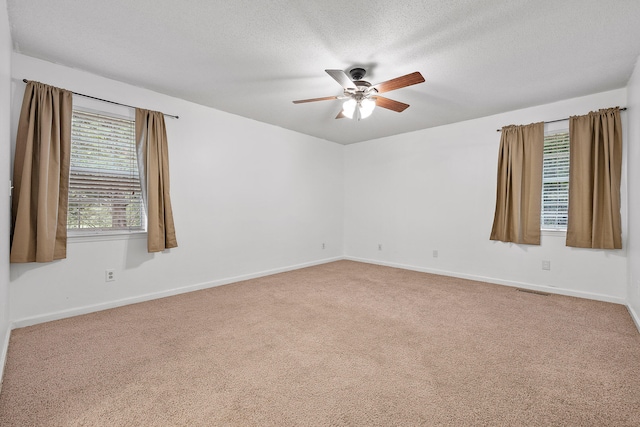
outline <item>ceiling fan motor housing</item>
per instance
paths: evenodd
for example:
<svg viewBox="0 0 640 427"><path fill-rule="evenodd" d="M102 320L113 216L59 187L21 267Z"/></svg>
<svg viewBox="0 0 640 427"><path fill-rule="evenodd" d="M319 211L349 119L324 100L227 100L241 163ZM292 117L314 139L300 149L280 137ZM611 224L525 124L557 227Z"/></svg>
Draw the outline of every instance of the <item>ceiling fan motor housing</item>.
<svg viewBox="0 0 640 427"><path fill-rule="evenodd" d="M376 89L372 87L371 83L361 80L356 80L353 82L355 85L355 91L352 89L345 89L344 94L347 97L353 98L359 101L363 99L368 98L373 94L378 93Z"/></svg>

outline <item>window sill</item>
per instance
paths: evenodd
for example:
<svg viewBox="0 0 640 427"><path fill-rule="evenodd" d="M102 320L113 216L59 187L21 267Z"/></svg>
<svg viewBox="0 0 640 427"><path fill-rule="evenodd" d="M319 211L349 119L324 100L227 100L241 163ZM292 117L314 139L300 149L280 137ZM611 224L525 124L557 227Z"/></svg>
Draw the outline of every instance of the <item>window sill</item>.
<svg viewBox="0 0 640 427"><path fill-rule="evenodd" d="M558 230L542 229L541 232L541 236L561 237L566 237L566 230Z"/></svg>
<svg viewBox="0 0 640 427"><path fill-rule="evenodd" d="M145 239L147 238L147 232L146 231L142 232L125 233L93 234L68 234L68 243L83 243L87 242L110 241L124 240Z"/></svg>

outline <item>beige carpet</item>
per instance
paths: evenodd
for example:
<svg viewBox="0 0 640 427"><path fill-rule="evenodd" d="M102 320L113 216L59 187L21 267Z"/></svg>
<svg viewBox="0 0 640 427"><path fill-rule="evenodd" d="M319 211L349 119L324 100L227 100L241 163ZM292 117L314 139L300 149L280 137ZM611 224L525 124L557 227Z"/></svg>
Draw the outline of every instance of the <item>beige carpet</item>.
<svg viewBox="0 0 640 427"><path fill-rule="evenodd" d="M344 426L489 425L640 426L640 336L624 306L554 295L544 296L520 292L512 288L347 261L342 261L16 330L12 333L0 406L0 426Z"/></svg>

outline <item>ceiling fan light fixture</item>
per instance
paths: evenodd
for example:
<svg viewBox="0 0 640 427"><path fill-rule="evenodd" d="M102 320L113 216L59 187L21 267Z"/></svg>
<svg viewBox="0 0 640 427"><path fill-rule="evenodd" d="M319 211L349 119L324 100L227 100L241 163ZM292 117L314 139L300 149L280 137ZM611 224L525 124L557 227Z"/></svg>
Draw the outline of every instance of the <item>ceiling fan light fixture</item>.
<svg viewBox="0 0 640 427"><path fill-rule="evenodd" d="M367 98L356 101L356 99L352 98L343 103L343 109L342 114L349 119L353 119L355 114L357 120L363 119L369 117L372 113L376 105L375 101Z"/></svg>
<svg viewBox="0 0 640 427"><path fill-rule="evenodd" d="M372 113L376 105L375 101L367 98L362 100L359 104L359 108L360 118L364 119L365 118L369 117Z"/></svg>
<svg viewBox="0 0 640 427"><path fill-rule="evenodd" d="M348 100L343 104L343 112L342 112L344 116L350 119L352 119L357 105L357 101L352 98Z"/></svg>

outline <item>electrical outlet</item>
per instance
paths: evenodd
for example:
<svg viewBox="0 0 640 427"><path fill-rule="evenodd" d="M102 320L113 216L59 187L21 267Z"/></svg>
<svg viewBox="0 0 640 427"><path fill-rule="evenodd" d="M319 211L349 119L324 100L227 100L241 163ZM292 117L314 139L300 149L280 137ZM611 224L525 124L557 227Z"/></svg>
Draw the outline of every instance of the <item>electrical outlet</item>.
<svg viewBox="0 0 640 427"><path fill-rule="evenodd" d="M378 244L378 250L381 251L382 249L382 244Z"/></svg>
<svg viewBox="0 0 640 427"><path fill-rule="evenodd" d="M325 243L322 243L321 247L324 251L325 247Z"/></svg>
<svg viewBox="0 0 640 427"><path fill-rule="evenodd" d="M542 269L545 270L549 270L551 269L550 264L550 260L543 260L542 263Z"/></svg>
<svg viewBox="0 0 640 427"><path fill-rule="evenodd" d="M433 258L437 258L438 256L438 250L433 250Z"/></svg>
<svg viewBox="0 0 640 427"><path fill-rule="evenodd" d="M105 282L109 282L117 280L116 279L115 272L116 271L112 269L108 269L106 270L105 271Z"/></svg>

